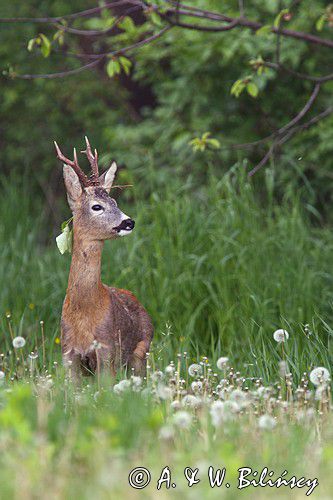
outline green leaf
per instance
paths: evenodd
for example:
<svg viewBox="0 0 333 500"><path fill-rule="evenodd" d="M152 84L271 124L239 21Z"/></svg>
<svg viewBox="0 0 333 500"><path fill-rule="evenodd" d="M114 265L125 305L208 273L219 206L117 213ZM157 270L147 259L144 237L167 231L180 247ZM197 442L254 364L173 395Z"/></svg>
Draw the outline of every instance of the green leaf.
<svg viewBox="0 0 333 500"><path fill-rule="evenodd" d="M244 83L243 79L237 79L239 80L235 81L231 88L230 93L236 97L239 97L240 93L241 94L245 87L245 83Z"/></svg>
<svg viewBox="0 0 333 500"><path fill-rule="evenodd" d="M211 138L212 139L208 139L207 142L209 145L216 149L219 149L221 147L221 143L217 139Z"/></svg>
<svg viewBox="0 0 333 500"><path fill-rule="evenodd" d="M56 243L60 252L63 255L67 250L70 254L71 253L72 247L72 231L67 224L61 234L56 237Z"/></svg>
<svg viewBox="0 0 333 500"><path fill-rule="evenodd" d="M259 90L257 86L254 82L250 82L246 84L246 89L249 95L255 98L258 96Z"/></svg>
<svg viewBox="0 0 333 500"><path fill-rule="evenodd" d="M136 29L136 27L133 20L129 16L125 16L123 20L122 21L118 23L118 27L127 32L128 33L133 33Z"/></svg>
<svg viewBox="0 0 333 500"><path fill-rule="evenodd" d="M324 14L321 16L320 16L316 22L316 30L318 31L322 31L323 28L326 20L326 15Z"/></svg>
<svg viewBox="0 0 333 500"><path fill-rule="evenodd" d="M132 66L132 62L127 58L123 56L120 56L119 59L120 64L122 67L126 75L129 75L131 66Z"/></svg>
<svg viewBox="0 0 333 500"><path fill-rule="evenodd" d="M271 33L272 31L272 26L270 25L264 25L255 32L256 35L259 36L263 36Z"/></svg>
<svg viewBox="0 0 333 500"><path fill-rule="evenodd" d="M284 15L289 14L289 9L284 9L279 12L279 13L276 17L274 21L274 26L275 28L279 28L282 19Z"/></svg>
<svg viewBox="0 0 333 500"><path fill-rule="evenodd" d="M51 43L49 39L42 33L39 34L39 35L41 42L41 51L42 55L46 58L50 55L51 49Z"/></svg>
<svg viewBox="0 0 333 500"><path fill-rule="evenodd" d="M32 39L30 39L27 46L27 50L30 52L32 51L34 46L36 42L36 39L34 38Z"/></svg>
<svg viewBox="0 0 333 500"><path fill-rule="evenodd" d="M72 222L73 218L73 215L71 218L65 221L61 224L61 231L64 231L67 226Z"/></svg>
<svg viewBox="0 0 333 500"><path fill-rule="evenodd" d="M154 11L152 11L151 13L150 11L150 16L151 22L155 25L159 27L162 27L162 23L163 24L159 15Z"/></svg>
<svg viewBox="0 0 333 500"><path fill-rule="evenodd" d="M62 46L64 43L64 37L65 33L64 30L61 29L57 31L56 32L53 37L53 38L54 41L58 41L59 46Z"/></svg>
<svg viewBox="0 0 333 500"><path fill-rule="evenodd" d="M121 71L121 67L119 61L115 59L113 59L109 61L106 67L106 70L109 77L111 78L115 75L120 73Z"/></svg>

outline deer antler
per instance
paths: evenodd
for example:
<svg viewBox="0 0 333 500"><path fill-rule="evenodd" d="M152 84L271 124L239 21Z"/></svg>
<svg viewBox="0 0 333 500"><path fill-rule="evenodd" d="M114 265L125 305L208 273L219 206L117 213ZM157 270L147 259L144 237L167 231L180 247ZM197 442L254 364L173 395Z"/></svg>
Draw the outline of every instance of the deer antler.
<svg viewBox="0 0 333 500"><path fill-rule="evenodd" d="M91 178L93 183L98 185L99 183L99 179L98 158L98 154L96 148L93 155L92 150L88 139L86 135L85 137L86 146L86 150L80 152L85 154L87 154L86 155L91 166L92 174L91 173Z"/></svg>
<svg viewBox="0 0 333 500"><path fill-rule="evenodd" d="M54 144L57 152L57 156L59 160L60 160L67 165L71 166L78 176L80 181L83 186L87 187L92 185L94 183L88 177L82 170L79 165L78 162L76 151L75 147L74 150L74 161L71 160L64 156L56 142L54 140Z"/></svg>

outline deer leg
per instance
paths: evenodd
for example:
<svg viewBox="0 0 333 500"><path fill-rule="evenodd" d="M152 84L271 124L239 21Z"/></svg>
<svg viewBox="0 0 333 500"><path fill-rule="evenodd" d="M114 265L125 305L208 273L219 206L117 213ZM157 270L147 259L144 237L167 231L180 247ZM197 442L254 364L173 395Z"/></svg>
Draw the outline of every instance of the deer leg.
<svg viewBox="0 0 333 500"><path fill-rule="evenodd" d="M129 361L128 366L130 370L134 368L134 373L137 375L144 376L146 372L146 354L149 350L149 347L145 341L139 341Z"/></svg>
<svg viewBox="0 0 333 500"><path fill-rule="evenodd" d="M70 351L63 354L63 363L69 376L72 380L74 382L78 384L80 382L81 378L81 356L80 354L76 354L73 350Z"/></svg>
<svg viewBox="0 0 333 500"><path fill-rule="evenodd" d="M110 349L107 349L103 348L98 350L97 357L97 365L96 370L100 370L100 372L104 374L108 374L112 377L116 377L116 371L115 369L113 357L111 352Z"/></svg>

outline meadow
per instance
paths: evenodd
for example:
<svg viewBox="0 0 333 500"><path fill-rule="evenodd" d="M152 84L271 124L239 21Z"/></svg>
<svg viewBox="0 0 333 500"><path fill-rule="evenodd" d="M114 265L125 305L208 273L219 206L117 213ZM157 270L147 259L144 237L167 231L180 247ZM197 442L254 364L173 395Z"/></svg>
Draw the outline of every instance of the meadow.
<svg viewBox="0 0 333 500"><path fill-rule="evenodd" d="M142 197L139 187L119 198L119 206L136 220L135 232L128 238L106 243L103 260L103 282L134 291L153 317L155 333L145 381L119 372L116 382L103 377L84 379L80 387L75 388L61 366L59 321L70 261L70 255L60 256L43 210L42 199L29 198L26 179L2 179L0 242L1 368L0 407L0 462L1 498L91 498L157 497L254 498L304 498L308 488L249 488L237 490L238 468L248 466L260 472L266 466L278 476L286 469L291 476L319 479L312 497L329 498L332 485L331 468L333 448L330 385L324 376L314 384L308 377L315 367L325 367L330 373L332 366L333 236L307 198L306 186L298 190L288 188L277 198L273 169L267 169L259 195L255 185L246 179L240 165L222 176L208 171L206 182L198 187L190 175L183 185L171 178L162 184L148 174L142 185L151 194ZM128 484L129 471L135 467L145 467L151 471L151 482L144 490L135 489ZM210 488L207 476L208 466L226 469L230 487ZM169 466L175 487L156 489L158 479L164 466ZM183 471L186 466L199 469L200 483L189 488ZM285 329L290 336L278 343L272 336L277 329ZM14 349L12 339L22 336L26 345ZM68 209L63 208L63 220L69 217Z"/></svg>

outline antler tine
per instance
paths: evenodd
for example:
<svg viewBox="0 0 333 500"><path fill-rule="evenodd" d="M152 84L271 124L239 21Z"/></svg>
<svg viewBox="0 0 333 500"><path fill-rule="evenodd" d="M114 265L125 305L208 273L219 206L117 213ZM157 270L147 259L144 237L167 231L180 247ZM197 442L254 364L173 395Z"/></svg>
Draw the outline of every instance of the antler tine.
<svg viewBox="0 0 333 500"><path fill-rule="evenodd" d="M88 187L87 186L91 185L91 183L89 179L79 166L75 147L74 150L74 161L71 160L64 156L55 140L54 143L56 150L58 159L60 160L67 165L71 166L78 176L80 181L81 182L83 186Z"/></svg>
<svg viewBox="0 0 333 500"><path fill-rule="evenodd" d="M91 146L87 136L85 136L86 148L86 150L80 152L85 153L91 166L92 172L92 178L94 183L98 183L99 176L98 163L98 155L96 149L94 151L94 155L92 152Z"/></svg>

